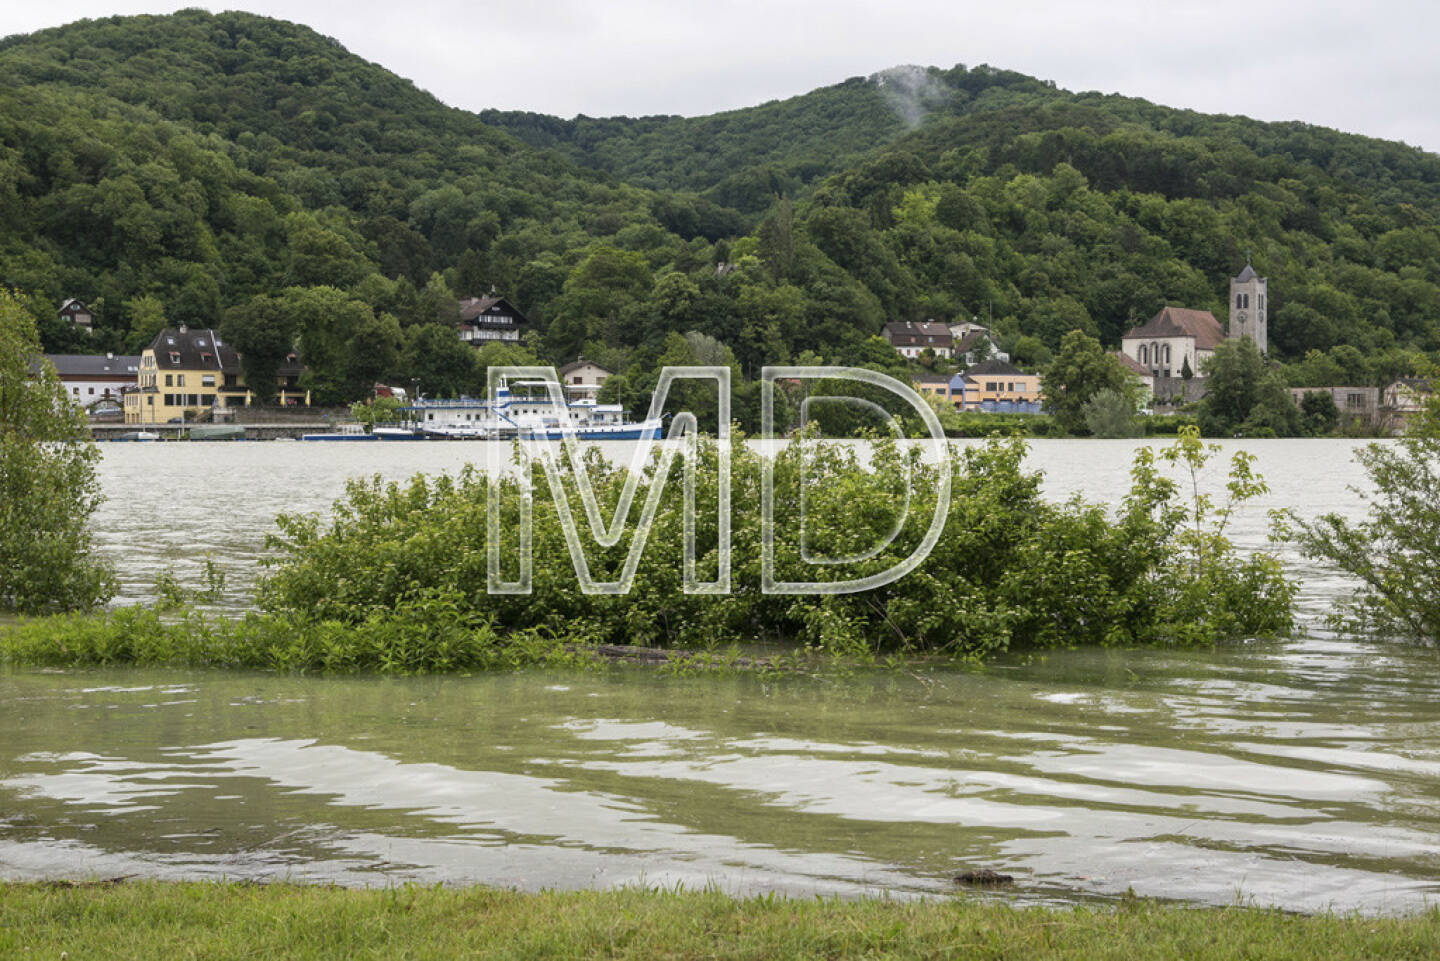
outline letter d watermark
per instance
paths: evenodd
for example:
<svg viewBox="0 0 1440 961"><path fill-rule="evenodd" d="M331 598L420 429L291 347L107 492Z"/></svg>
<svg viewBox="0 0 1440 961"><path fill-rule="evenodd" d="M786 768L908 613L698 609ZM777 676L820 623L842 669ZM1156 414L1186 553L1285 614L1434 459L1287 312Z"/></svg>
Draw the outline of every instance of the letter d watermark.
<svg viewBox="0 0 1440 961"><path fill-rule="evenodd" d="M952 485L952 474L947 442L935 411L908 385L883 373L861 368L830 366L767 366L762 369L762 437L767 441L774 439L774 393L776 380L842 380L877 387L899 396L919 414L929 433L928 444L938 463L939 477L935 507L924 537L908 556L888 569L860 578L835 581L779 581L775 575L774 484L774 460L766 457L762 469L761 568L762 592L766 594L831 595L867 591L892 583L914 570L925 560L938 542L948 515ZM904 512L883 542L864 555L846 560L857 561L874 557L893 541L903 527L909 512L908 486ZM870 407L876 406L858 398L852 398Z"/></svg>

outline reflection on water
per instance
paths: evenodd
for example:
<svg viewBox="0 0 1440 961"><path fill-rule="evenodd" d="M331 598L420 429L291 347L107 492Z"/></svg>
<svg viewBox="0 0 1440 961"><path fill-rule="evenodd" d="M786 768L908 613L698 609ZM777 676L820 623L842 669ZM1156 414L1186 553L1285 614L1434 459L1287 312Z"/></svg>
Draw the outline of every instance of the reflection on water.
<svg viewBox="0 0 1440 961"><path fill-rule="evenodd" d="M1221 904L1242 897L1302 910L1410 911L1440 896L1440 687L1429 652L1364 648L1335 641L1241 645L1207 652L1076 651L923 678L879 673L842 680L662 677L638 669L599 676L540 674L411 679L271 677L266 675L24 671L1 674L0 872L9 877L141 874L145 876L295 878L358 884L419 880L569 888L634 883L708 885L739 892L936 894L949 891L952 874L983 865L1017 875L1021 899L1115 898L1126 891Z"/></svg>
<svg viewBox="0 0 1440 961"><path fill-rule="evenodd" d="M843 679L671 678L633 670L599 676L537 673L399 680L124 671L0 671L0 878L113 876L289 878L347 883L478 882L527 888L712 883L735 892L938 894L956 872L985 866L1017 875L1017 898L1047 901L1139 894L1227 904L1239 897L1300 910L1412 911L1440 894L1440 681L1431 652L1318 637L1194 652L1078 650L919 677L884 674ZM353 474L453 470L473 458L496 470L509 454L502 444L310 445L276 444L107 446L102 474L111 497L96 524L133 600L167 564L187 580L207 552L231 575L232 604L239 603L276 511L323 509ZM1234 536L1248 547L1264 547L1267 507L1355 513L1359 475L1346 442L1250 442L1275 493L1236 518ZM1133 442L1040 442L1031 451L1050 494L1116 501L1124 492ZM1344 584L1289 555L1313 616ZM1213 492L1224 482L1219 468L1204 481Z"/></svg>

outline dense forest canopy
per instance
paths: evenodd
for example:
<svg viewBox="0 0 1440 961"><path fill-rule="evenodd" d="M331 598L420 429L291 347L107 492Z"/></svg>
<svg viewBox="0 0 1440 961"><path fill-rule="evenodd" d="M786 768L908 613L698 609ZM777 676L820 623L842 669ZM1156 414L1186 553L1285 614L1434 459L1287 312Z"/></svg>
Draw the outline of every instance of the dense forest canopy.
<svg viewBox="0 0 1440 961"><path fill-rule="evenodd" d="M1070 330L1082 329L1114 347L1123 331L1168 304L1211 310L1225 321L1227 280L1248 258L1271 280L1271 349L1293 384L1374 383L1414 369L1440 341L1440 157L1406 146L1299 124L1204 115L1119 96L1068 92L1040 80L992 68L899 68L781 101L707 117L586 118L456 110L306 27L247 14L187 12L87 21L0 42L0 281L26 298L50 350L139 349L165 322L222 327L240 344L298 343L322 401L352 400L378 379L419 380L428 393L476 389L476 362L567 361L581 353L624 373L615 390L644 391L658 362L728 362L747 380L765 363L830 361L894 367L895 355L875 339L885 321L981 316L1021 364L1040 364ZM475 351L446 336L457 298L496 290L520 306L533 324L527 349ZM98 313L93 338L67 328L54 315L65 297L85 299Z"/></svg>

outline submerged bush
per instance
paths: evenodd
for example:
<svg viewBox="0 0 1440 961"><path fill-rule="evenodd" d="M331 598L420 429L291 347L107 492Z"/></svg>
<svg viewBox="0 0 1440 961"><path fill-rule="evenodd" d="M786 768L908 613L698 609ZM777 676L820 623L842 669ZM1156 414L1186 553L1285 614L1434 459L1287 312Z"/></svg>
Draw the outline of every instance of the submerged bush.
<svg viewBox="0 0 1440 961"><path fill-rule="evenodd" d="M262 610L302 631L322 624L375 626L393 620L430 624L475 621L500 634L535 630L611 643L701 647L760 639L792 641L841 655L934 651L970 656L1014 648L1106 644L1194 643L1285 632L1291 627L1292 586L1268 554L1239 558L1222 533L1232 505L1264 490L1242 454L1232 468L1231 500L1217 511L1198 493L1182 498L1177 483L1161 475L1148 448L1138 454L1131 492L1115 514L1077 499L1058 505L1040 497L1040 475L1022 470L1025 445L1016 439L952 451L953 490L943 535L919 568L894 583L859 593L824 596L771 595L760 592L760 456L742 443L733 447L733 583L725 596L687 595L682 592L683 503L680 460L675 460L629 594L585 595L578 587L556 506L539 463L532 464L534 580L530 594L487 593L486 496L492 482L500 499L503 573L513 578L523 475L491 480L467 468L457 476L416 477L404 483L354 480L329 516L281 516L269 573L257 591ZM861 467L853 447L829 442L790 445L775 458L775 555L781 580L847 579L889 569L919 544L937 499L939 468L887 440L870 447L872 468ZM703 581L716 575L718 476L716 447L703 444L696 481L697 573ZM565 473L563 486L595 577L606 580L621 568L657 464L651 460L618 545L602 549L590 538L574 479ZM619 500L627 469L592 456L585 467L607 521ZM892 542L870 558L818 566L802 564L801 500L808 511L803 547L811 557L851 558L884 539L897 520L909 480L911 511ZM1174 448L1172 459L1197 471L1210 453L1191 427Z"/></svg>
<svg viewBox="0 0 1440 961"><path fill-rule="evenodd" d="M60 381L52 365L41 356L34 321L10 294L0 289L0 610L30 614L92 608L107 602L114 590L113 572L95 555L89 519L103 499L94 467L100 456L89 436L84 415Z"/></svg>
<svg viewBox="0 0 1440 961"><path fill-rule="evenodd" d="M1391 635L1434 643L1440 639L1440 401L1432 399L1396 444L1370 444L1356 454L1375 490L1358 494L1369 502L1368 517L1355 524L1334 513L1309 521L1289 515L1291 537L1306 556L1326 562L1360 581L1356 592L1337 610L1336 625L1352 632Z"/></svg>
<svg viewBox="0 0 1440 961"><path fill-rule="evenodd" d="M483 617L462 612L441 592L428 592L390 612L374 613L357 622L307 621L256 613L237 619L209 616L193 611L167 615L152 608L127 607L95 614L67 614L25 620L0 630L0 661L38 665L95 666L116 665L209 667L332 673L361 671L396 674L511 668L527 664L571 661L583 654L583 645L567 645L541 631L513 631L500 635Z"/></svg>

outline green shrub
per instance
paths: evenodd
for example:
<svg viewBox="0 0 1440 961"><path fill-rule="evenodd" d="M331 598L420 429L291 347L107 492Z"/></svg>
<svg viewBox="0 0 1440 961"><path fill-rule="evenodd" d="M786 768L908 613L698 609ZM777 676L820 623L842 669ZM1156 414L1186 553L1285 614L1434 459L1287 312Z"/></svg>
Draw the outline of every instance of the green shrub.
<svg viewBox="0 0 1440 961"><path fill-rule="evenodd" d="M114 591L112 571L93 553L89 520L102 498L94 467L100 455L90 440L84 415L73 402L49 362L41 356L34 321L10 294L0 289L0 611L37 613L93 608L106 602Z"/></svg>
<svg viewBox="0 0 1440 961"><path fill-rule="evenodd" d="M733 585L727 596L686 595L682 591L683 500L677 459L629 594L588 596L579 590L555 504L539 466L532 464L534 577L531 594L494 595L487 593L486 502L488 484L497 484L505 543L513 542L522 489L517 475L493 482L471 470L399 483L355 480L327 518L283 515L271 544L276 554L257 594L263 611L303 629L326 623L375 626L422 611L469 625L477 618L499 634L538 630L558 636L578 634L606 643L703 647L772 637L847 656L902 651L943 651L970 657L1012 648L1104 643L1200 643L1228 637L1283 633L1290 628L1293 589L1269 555L1240 559L1222 534L1232 503L1216 511L1203 496L1181 497L1178 484L1160 475L1148 447L1139 451L1131 493L1116 513L1076 500L1057 505L1041 498L1038 474L1022 471L1025 445L1013 438L953 452L954 487L943 536L918 569L892 584L859 593L829 596L766 595L759 590L761 458L743 444L735 444L733 466ZM883 440L871 448L871 470L859 465L852 446L811 443L803 467L799 444L789 446L775 458L776 565L781 580L858 577L892 567L919 544L937 496L937 468ZM704 445L696 481L698 577L715 576L717 476L715 447ZM910 514L893 542L872 558L820 568L801 564L799 513L802 487L808 500L807 550L829 558L852 556L883 538L895 522L907 475L914 478ZM620 543L605 550L587 539L583 513L577 521L591 569L601 579L620 569L647 487L642 484ZM587 469L603 511L614 510L627 469L590 458ZM1171 458L1197 471L1209 454L1192 427L1185 431ZM1231 483L1232 502L1241 501L1264 489L1240 454ZM578 492L567 474L565 496L578 511ZM507 576L514 574L513 550L501 552Z"/></svg>
<svg viewBox="0 0 1440 961"><path fill-rule="evenodd" d="M1432 399L1397 443L1372 444L1357 453L1375 492L1361 494L1369 503L1368 516L1355 524L1334 513L1310 521L1288 514L1289 535L1306 556L1326 562L1358 580L1358 589L1335 611L1335 626L1353 632L1390 635L1431 642L1440 641L1440 401Z"/></svg>

